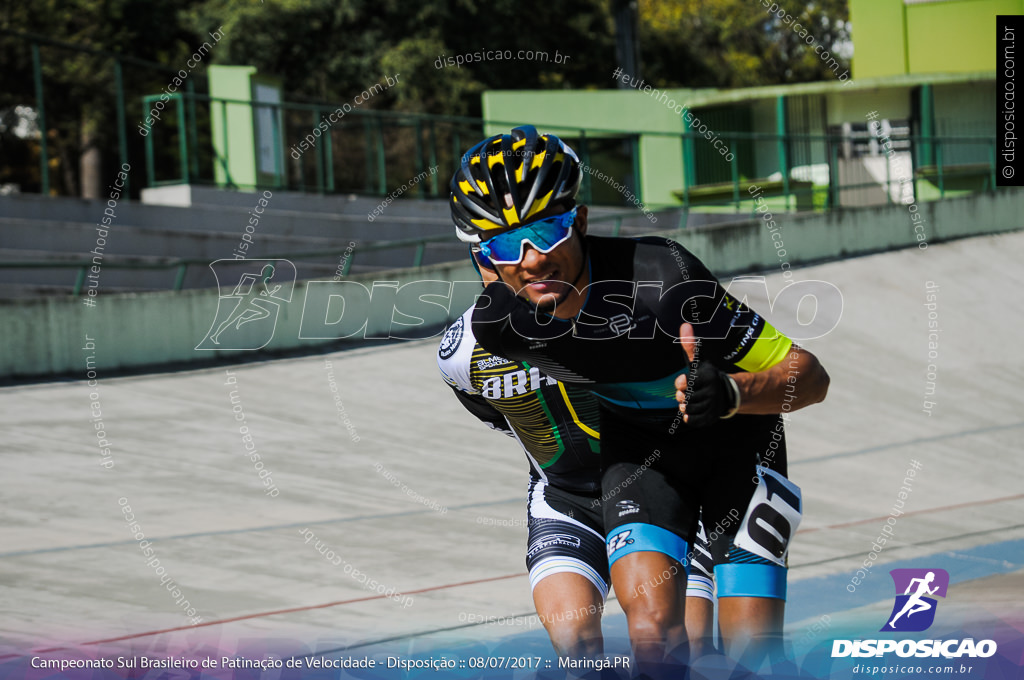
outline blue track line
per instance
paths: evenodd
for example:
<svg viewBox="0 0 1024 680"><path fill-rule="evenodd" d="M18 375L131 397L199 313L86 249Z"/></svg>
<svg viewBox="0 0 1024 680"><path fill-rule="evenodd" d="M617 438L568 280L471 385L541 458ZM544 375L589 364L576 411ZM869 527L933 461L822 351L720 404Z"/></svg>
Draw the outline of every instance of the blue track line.
<svg viewBox="0 0 1024 680"><path fill-rule="evenodd" d="M941 568L950 573L950 585L1013 572L1024 569L1024 539L985 544L966 550L945 551L875 566L851 594L846 588L858 567L862 566L863 560L850 560L853 569L836 574L790 582L786 613L787 620L799 621L826 613L830 614L864 606L880 601L894 599L894 586L888 571L899 568Z"/></svg>

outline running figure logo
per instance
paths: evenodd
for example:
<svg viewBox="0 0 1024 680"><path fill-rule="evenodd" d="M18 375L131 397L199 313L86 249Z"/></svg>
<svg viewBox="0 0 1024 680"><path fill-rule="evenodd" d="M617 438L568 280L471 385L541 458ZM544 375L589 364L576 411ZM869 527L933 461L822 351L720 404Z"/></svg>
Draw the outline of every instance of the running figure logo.
<svg viewBox="0 0 1024 680"><path fill-rule="evenodd" d="M948 571L937 569L895 569L890 572L895 584L897 594L892 612L888 621L881 631L919 632L928 629L933 623L936 611L937 601L930 596L945 597L949 582Z"/></svg>
<svg viewBox="0 0 1024 680"><path fill-rule="evenodd" d="M218 282L219 299L216 316L205 338L195 349L200 350L230 349L235 350L255 350L266 346L273 337L281 305L291 301L296 275L294 264L286 260L245 260L246 269L239 277L230 294L223 294L226 286L222 286L222 280L231 281L238 271L239 259L216 260L210 266Z"/></svg>

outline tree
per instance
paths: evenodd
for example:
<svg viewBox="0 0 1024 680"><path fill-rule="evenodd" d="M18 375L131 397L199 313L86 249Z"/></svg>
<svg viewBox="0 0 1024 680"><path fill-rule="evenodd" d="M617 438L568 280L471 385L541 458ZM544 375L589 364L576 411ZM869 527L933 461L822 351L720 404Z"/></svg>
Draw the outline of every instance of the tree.
<svg viewBox="0 0 1024 680"><path fill-rule="evenodd" d="M480 115L480 93L487 88L521 89L607 87L614 64L614 39L608 0L568 0L558 3L541 0L494 0L484 5L466 0L445 0L429 3L406 0L268 0L264 5L247 0L209 0L189 10L187 22L198 35L223 23L229 39L215 56L216 63L241 63L255 65L263 72L280 76L288 85L289 95L322 101L346 101L387 74L401 73L403 86L370 103L370 107L453 115ZM457 67L435 67L441 57L476 53L480 50L499 50L514 57L475 62ZM519 50L549 52L549 62L516 60ZM555 49L572 58L560 64L553 63Z"/></svg>
<svg viewBox="0 0 1024 680"><path fill-rule="evenodd" d="M110 173L102 168L104 157L116 158L117 136L114 90L114 60L108 56L72 50L45 43L40 48L48 129L44 132L59 166L60 193L99 199ZM188 57L194 39L177 21L177 10L194 0L180 0L176 6L142 0L35 0L30 3L6 3L0 17L0 28L102 51L118 53L158 63L177 63ZM36 105L30 41L7 33L4 38L0 58L5 76L0 98L0 111L19 105ZM126 66L123 73L127 92L153 92L166 85L167 77L157 70ZM140 106L135 99L129 102L132 108Z"/></svg>
<svg viewBox="0 0 1024 680"><path fill-rule="evenodd" d="M776 0L771 4L746 0L640 0L641 54L647 80L660 86L734 88L836 79L836 73L813 50L818 43L838 58L838 74L849 68L850 35L847 0L819 0L814 3L802 3L795 0ZM798 22L814 42L809 43L792 29ZM782 6L781 14L766 11L775 3Z"/></svg>
<svg viewBox="0 0 1024 680"><path fill-rule="evenodd" d="M124 75L129 111L128 127L133 133L143 94L159 93L210 32L221 30L226 35L189 75L189 82L202 92L203 72L211 64L246 64L283 80L286 100L342 104L387 76L400 73L402 86L379 93L360 108L480 117L480 94L487 89L590 89L614 87L615 33L611 0L491 0L487 3L465 0L169 0L35 0L29 3L5 3L0 10L0 28L37 35L152 62L150 67L125 62ZM828 79L836 76L812 49L818 42L832 53L849 44L847 0L816 0L812 5L782 0L783 16L768 13L764 0L638 0L640 56L644 78L657 87L742 87ZM59 163L62 194L99 196L108 174L100 165L116 158L117 138L112 57L45 46L43 56L48 140ZM29 41L7 35L0 45L0 116L7 116L16 105L36 106ZM491 58L448 66L445 59L480 54L491 50ZM782 17L795 17L817 42L809 44ZM141 161L141 144L137 134L128 141L133 162ZM533 60L520 59L520 50L535 52ZM8 145L9 137L0 129L0 144ZM845 53L840 68L848 67Z"/></svg>

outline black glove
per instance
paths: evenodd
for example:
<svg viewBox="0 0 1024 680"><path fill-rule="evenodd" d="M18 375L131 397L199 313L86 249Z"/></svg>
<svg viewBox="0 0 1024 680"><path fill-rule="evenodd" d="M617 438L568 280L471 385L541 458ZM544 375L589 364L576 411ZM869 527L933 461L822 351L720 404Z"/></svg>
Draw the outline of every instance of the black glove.
<svg viewBox="0 0 1024 680"><path fill-rule="evenodd" d="M691 373L687 376L686 405L685 414L687 418L686 423L691 426L701 427L713 424L719 420L734 415L739 406L740 396L738 387L733 379L726 373L721 371L709 361L698 361L695 371L691 363Z"/></svg>

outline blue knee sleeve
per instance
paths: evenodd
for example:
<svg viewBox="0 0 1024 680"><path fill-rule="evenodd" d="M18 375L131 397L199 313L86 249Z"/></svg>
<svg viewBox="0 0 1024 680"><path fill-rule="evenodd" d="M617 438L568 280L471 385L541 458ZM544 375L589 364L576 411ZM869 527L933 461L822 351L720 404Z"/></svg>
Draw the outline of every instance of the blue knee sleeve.
<svg viewBox="0 0 1024 680"><path fill-rule="evenodd" d="M716 564L714 571L718 597L759 597L786 600L787 592L787 569L778 565L739 563Z"/></svg>
<svg viewBox="0 0 1024 680"><path fill-rule="evenodd" d="M684 567L688 566L687 555L688 543L677 535L669 530L649 524L639 523L631 523L617 527L608 534L607 541L609 567L621 557L636 552L649 551L662 553L676 560Z"/></svg>

